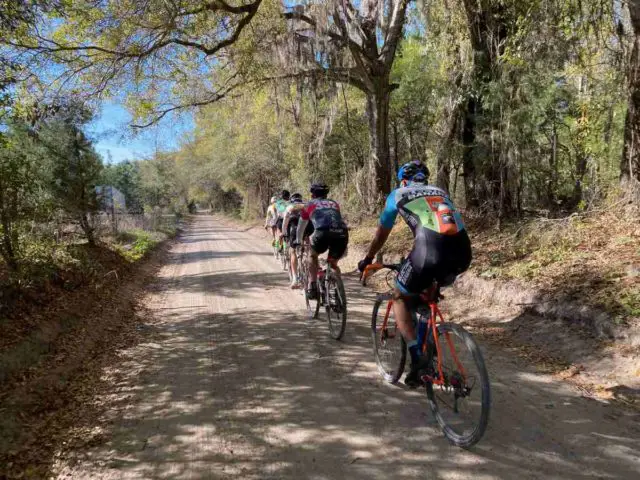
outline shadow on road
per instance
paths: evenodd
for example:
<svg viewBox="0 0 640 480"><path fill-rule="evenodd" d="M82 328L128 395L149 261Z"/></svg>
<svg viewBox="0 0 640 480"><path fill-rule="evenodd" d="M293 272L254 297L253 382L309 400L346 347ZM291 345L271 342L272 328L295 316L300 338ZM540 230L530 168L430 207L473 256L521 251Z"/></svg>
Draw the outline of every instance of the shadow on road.
<svg viewBox="0 0 640 480"><path fill-rule="evenodd" d="M149 341L125 352L111 395L106 400L110 414L103 420L106 442L90 450L80 467L100 478L262 478L362 479L469 478L638 478L640 468L638 427L626 425L622 412L578 397L569 388L515 365L499 351L486 351L494 398L490 427L480 445L468 452L449 446L429 414L424 393L384 384L377 376L370 346L369 314L374 296L347 280L350 315L344 342L330 340L324 322L304 320L302 297L283 287L286 277L283 272L256 272L246 257L258 254L239 242L237 252L181 252L178 262L236 258L235 269L188 273L160 280L158 291L164 291L165 303L155 309L157 332ZM267 290L264 303L245 302L244 295ZM191 232L221 235L230 228L215 227ZM188 295L190 304L176 304L171 297Z"/></svg>

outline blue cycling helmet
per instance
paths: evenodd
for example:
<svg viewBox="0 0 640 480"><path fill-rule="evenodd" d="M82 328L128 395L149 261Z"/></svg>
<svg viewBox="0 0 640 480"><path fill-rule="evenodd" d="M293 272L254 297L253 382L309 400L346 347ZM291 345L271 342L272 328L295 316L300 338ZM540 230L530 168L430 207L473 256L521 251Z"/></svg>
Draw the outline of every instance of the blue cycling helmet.
<svg viewBox="0 0 640 480"><path fill-rule="evenodd" d="M290 200L293 203L303 203L303 198L301 194L299 193L295 193L291 195Z"/></svg>
<svg viewBox="0 0 640 480"><path fill-rule="evenodd" d="M404 180L414 182L426 182L429 177L430 173L426 165L422 162L418 160L413 160L403 165L398 171L397 177L400 182Z"/></svg>

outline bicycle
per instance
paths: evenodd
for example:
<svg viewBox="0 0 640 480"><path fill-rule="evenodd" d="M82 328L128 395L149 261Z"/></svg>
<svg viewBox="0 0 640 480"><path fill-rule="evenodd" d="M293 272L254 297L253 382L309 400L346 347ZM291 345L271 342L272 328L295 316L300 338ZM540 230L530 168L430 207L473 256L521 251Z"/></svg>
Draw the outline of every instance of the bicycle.
<svg viewBox="0 0 640 480"><path fill-rule="evenodd" d="M431 411L447 439L453 444L467 449L478 442L484 434L488 423L490 407L490 383L484 360L478 345L471 334L460 325L445 321L438 305L440 300L444 298L440 292L440 286L435 283L416 297L407 298L417 332L417 339L429 366L421 378L424 384ZM393 298L390 293L378 294L373 309L371 327L375 360L379 370L386 381L396 383L404 371L407 354L407 345L392 317ZM389 269L391 273L399 271L401 264L376 264L368 265L363 273L363 286L372 274L382 269ZM478 420L467 429L463 424L461 409L468 411L479 406ZM382 323L378 322L380 308L386 301L386 305L382 312ZM453 343L456 339L462 341L462 348L456 349ZM467 363L461 360L463 352L472 358ZM398 356L386 365L384 357ZM479 402L472 394L480 391ZM472 373L470 366L475 366L477 376ZM452 414L445 412L446 408L451 409ZM387 284L392 288L387 275ZM452 401L447 402L448 397L453 397Z"/></svg>
<svg viewBox="0 0 640 480"><path fill-rule="evenodd" d="M298 271L300 282L302 286L302 294L304 295L307 312L309 319L314 319L318 317L320 305L319 299L315 303L307 297L306 288L308 284L309 273L308 268L308 261L309 257L308 252L308 243L306 239L304 244L296 246L296 253L298 260Z"/></svg>
<svg viewBox="0 0 640 480"><path fill-rule="evenodd" d="M280 259L282 267L284 271L289 271L289 275L291 275L290 270L290 248L288 242L282 238L281 242Z"/></svg>
<svg viewBox="0 0 640 480"><path fill-rule="evenodd" d="M347 304L346 295L343 282L339 273L332 268L331 263L327 261L325 269L319 269L318 272L317 282L319 291L318 298L314 301L308 298L305 288L305 299L308 313L310 318L317 318L320 306L324 306L328 323L329 331L331 337L336 340L340 340L343 336L346 328L347 310ZM308 278L308 269L307 271L307 280ZM307 283L304 284L306 288Z"/></svg>

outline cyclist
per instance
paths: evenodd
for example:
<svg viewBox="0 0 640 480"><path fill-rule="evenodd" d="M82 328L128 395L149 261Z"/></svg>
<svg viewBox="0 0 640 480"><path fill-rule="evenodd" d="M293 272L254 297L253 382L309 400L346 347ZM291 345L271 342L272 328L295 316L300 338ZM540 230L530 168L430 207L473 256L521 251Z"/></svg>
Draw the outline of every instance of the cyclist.
<svg viewBox="0 0 640 480"><path fill-rule="evenodd" d="M265 221L265 230L271 230L272 236L272 246L275 246L276 242L276 231L277 213L275 203L276 205L277 197L272 195L267 211Z"/></svg>
<svg viewBox="0 0 640 480"><path fill-rule="evenodd" d="M284 215L289 204L290 196L290 192L286 189L281 192L280 197L275 203L275 207L277 215L276 227L278 231L278 240L279 250L282 251L283 249L283 230L282 230Z"/></svg>
<svg viewBox="0 0 640 480"><path fill-rule="evenodd" d="M292 247L296 247L299 244L296 242L297 228L301 212L305 206L301 193L294 193L290 199L290 203L285 213L283 221L283 231L285 234L285 239ZM290 253L291 257L291 266L292 278L291 288L294 289L300 288L298 273L297 257L294 248L292 248Z"/></svg>
<svg viewBox="0 0 640 480"><path fill-rule="evenodd" d="M471 261L471 250L470 241L460 215L447 195L442 189L427 184L429 173L428 169L421 161L413 161L404 165L399 169L397 177L401 186L389 194L374 238L364 259L359 262L358 267L361 272L372 262L374 257L387 240L399 212L414 234L414 243L412 251L402 265L398 274L393 295L394 314L400 330L408 345L411 358L411 368L405 379L405 384L414 388L420 385L421 371L430 367L421 361L413 320L406 302L430 286L435 279L441 285L451 284L456 276L468 268Z"/></svg>
<svg viewBox="0 0 640 480"><path fill-rule="evenodd" d="M337 263L346 251L348 240L348 232L347 227L341 216L339 204L335 201L327 198L329 187L321 182L316 182L311 185L310 191L312 198L302 210L297 230L297 241L302 241L305 230L310 221L313 226L314 230L310 238L310 244L311 248L309 260L309 284L305 286L309 299L318 299L317 273L318 269L318 256L328 250L328 261L337 273L341 273Z"/></svg>

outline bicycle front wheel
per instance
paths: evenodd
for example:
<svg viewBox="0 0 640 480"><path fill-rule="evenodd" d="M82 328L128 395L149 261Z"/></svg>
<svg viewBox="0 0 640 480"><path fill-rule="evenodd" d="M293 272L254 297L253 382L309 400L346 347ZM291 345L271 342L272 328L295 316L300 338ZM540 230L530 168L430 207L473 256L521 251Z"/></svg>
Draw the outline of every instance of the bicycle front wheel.
<svg viewBox="0 0 640 480"><path fill-rule="evenodd" d="M371 326L374 356L379 372L388 383L395 383L399 380L403 373L405 368L407 352L407 348L406 343L399 330L394 315L393 310L390 306L391 299L390 295L379 295L374 305L372 316ZM388 318L385 324L385 316Z"/></svg>
<svg viewBox="0 0 640 480"><path fill-rule="evenodd" d="M432 412L446 437L452 444L465 448L469 448L478 442L484 434L488 423L490 407L490 387L489 378L480 348L471 334L460 325L449 323L444 323L437 326L439 348L441 353L442 385L426 383L426 392ZM434 341L429 347L429 354L433 355L434 377L439 379L440 375Z"/></svg>
<svg viewBox="0 0 640 480"><path fill-rule="evenodd" d="M334 340L340 340L343 336L346 328L347 308L346 294L342 280L339 276L332 273L327 279L325 285L325 305L330 335Z"/></svg>

